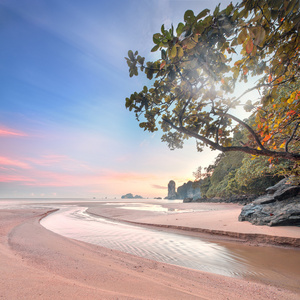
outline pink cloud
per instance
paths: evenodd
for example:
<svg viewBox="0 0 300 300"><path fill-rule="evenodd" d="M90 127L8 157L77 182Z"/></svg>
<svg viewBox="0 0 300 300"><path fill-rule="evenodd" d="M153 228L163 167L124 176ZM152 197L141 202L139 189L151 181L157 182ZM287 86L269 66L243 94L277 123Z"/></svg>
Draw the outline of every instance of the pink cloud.
<svg viewBox="0 0 300 300"><path fill-rule="evenodd" d="M17 160L12 159L5 157L0 156L0 166L2 165L6 166L17 167L25 169L27 169L31 168L30 165L24 162Z"/></svg>
<svg viewBox="0 0 300 300"><path fill-rule="evenodd" d="M74 159L70 157L65 155L60 155L48 154L46 155L41 155L40 157L34 158L27 158L26 160L34 164L35 165L43 167L49 167L53 168L54 167L64 171L74 172L75 170L80 171L85 171L87 170L92 171L92 168L88 166L84 163L80 161Z"/></svg>
<svg viewBox="0 0 300 300"><path fill-rule="evenodd" d="M4 183L13 182L23 182L21 183L28 182L34 182L34 180L25 176L13 175L0 175L0 182L6 182Z"/></svg>
<svg viewBox="0 0 300 300"><path fill-rule="evenodd" d="M142 184L146 184L150 181L157 180L156 175L150 174L126 173L109 170L93 170L93 172L83 172L79 171L75 172L62 171L54 171L38 170L33 168L25 174L31 178L31 180L23 180L22 185L30 186L65 187L93 187L109 185L117 187L121 185L130 186L128 185L134 184L138 185Z"/></svg>
<svg viewBox="0 0 300 300"><path fill-rule="evenodd" d="M27 160L37 165L46 166L50 166L54 164L60 163L67 160L69 160L71 159L66 156L62 155L43 155L39 158L27 158Z"/></svg>
<svg viewBox="0 0 300 300"><path fill-rule="evenodd" d="M151 186L156 189L167 189L167 186L163 186L154 184Z"/></svg>
<svg viewBox="0 0 300 300"><path fill-rule="evenodd" d="M2 127L1 129L0 127L0 136L26 136L28 135L22 132L16 131L15 130Z"/></svg>

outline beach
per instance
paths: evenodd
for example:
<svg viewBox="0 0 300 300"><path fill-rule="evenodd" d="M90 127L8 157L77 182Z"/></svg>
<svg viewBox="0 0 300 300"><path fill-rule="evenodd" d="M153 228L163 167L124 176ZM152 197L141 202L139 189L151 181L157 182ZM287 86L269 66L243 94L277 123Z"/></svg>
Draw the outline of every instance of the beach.
<svg viewBox="0 0 300 300"><path fill-rule="evenodd" d="M49 213L50 209L34 209L29 207L20 209L0 209L0 299L156 299L299 299L299 292L242 279L228 277L157 262L136 256L63 237L48 230L41 226L39 220ZM196 212L163 214L153 212L134 210L127 210L108 205L104 208L99 208L96 203L90 203L88 213L101 215L106 217L148 225L162 226L166 230L187 230L187 227L214 230L203 232L218 238L227 238L222 235L215 235L213 231L224 231L224 227L244 235L252 233L269 236L271 241L275 237L285 238L296 243L299 239L299 228L290 227L266 228L261 228L245 223L246 226L235 227L234 218L238 207L230 205L216 204L210 205L211 213L207 210L201 211L200 207L194 208ZM188 204L170 204L172 208ZM240 239L237 235L229 239ZM202 224L198 219L202 214ZM201 233L196 231L189 230L195 234ZM246 227L253 228L251 232Z"/></svg>

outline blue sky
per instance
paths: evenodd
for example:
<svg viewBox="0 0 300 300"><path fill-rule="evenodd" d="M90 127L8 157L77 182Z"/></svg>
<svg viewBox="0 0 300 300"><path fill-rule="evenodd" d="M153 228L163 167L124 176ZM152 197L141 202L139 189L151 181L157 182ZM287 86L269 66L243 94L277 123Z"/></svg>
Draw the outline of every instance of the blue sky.
<svg viewBox="0 0 300 300"><path fill-rule="evenodd" d="M129 78L127 65L124 58L129 49L138 50L141 55L151 59L152 35L160 30L162 24L168 26L182 21L184 12L189 9L199 12L205 8L213 9L221 1L145 0L122 1L118 0L103 1L55 0L0 0L0 35L1 39L0 56L0 78L1 82L0 99L0 197L118 197L129 192L147 197L166 196L168 181L172 179L179 185L193 178L192 174L200 165L204 167L212 163L218 152L205 151L201 153L197 153L194 140L189 141L182 150L170 151L165 143L160 142L160 133L151 134L140 129L134 115L125 109L125 98L135 91L139 91L147 82L144 77ZM223 8L230 2L222 1Z"/></svg>

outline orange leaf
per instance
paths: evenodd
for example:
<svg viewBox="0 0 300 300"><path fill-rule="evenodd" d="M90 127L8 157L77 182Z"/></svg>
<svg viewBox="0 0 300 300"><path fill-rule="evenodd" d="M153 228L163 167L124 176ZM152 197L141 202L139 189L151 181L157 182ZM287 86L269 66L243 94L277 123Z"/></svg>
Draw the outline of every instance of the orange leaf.
<svg viewBox="0 0 300 300"><path fill-rule="evenodd" d="M166 61L163 61L160 65L160 70L162 70L166 64Z"/></svg>
<svg viewBox="0 0 300 300"><path fill-rule="evenodd" d="M267 142L271 137L270 133L268 136L267 134L263 140L263 142Z"/></svg>
<svg viewBox="0 0 300 300"><path fill-rule="evenodd" d="M287 111L287 116L296 114L296 111L292 110L291 109L288 113Z"/></svg>
<svg viewBox="0 0 300 300"><path fill-rule="evenodd" d="M268 82L269 84L272 80L272 75L270 74L268 78Z"/></svg>
<svg viewBox="0 0 300 300"><path fill-rule="evenodd" d="M246 45L246 51L249 55L252 51L253 49L253 43L252 39L249 39L249 40Z"/></svg>
<svg viewBox="0 0 300 300"><path fill-rule="evenodd" d="M248 69L249 68L245 67L243 69L243 73L245 76L248 72Z"/></svg>

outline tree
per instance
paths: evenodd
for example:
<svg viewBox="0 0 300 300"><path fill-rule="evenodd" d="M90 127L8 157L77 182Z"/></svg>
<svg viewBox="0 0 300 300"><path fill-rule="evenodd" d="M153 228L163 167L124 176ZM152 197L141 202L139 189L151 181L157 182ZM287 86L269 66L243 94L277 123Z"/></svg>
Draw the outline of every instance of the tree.
<svg viewBox="0 0 300 300"><path fill-rule="evenodd" d="M266 156L272 158L283 158L293 161L297 164L300 160L299 148L300 144L300 38L299 34L300 18L299 0L244 0L241 4L229 5L221 11L218 5L212 14L207 8L196 15L190 9L184 13L184 23L179 23L175 30L173 26L169 29L162 25L161 32L153 35L154 46L152 52L160 51L160 58L153 62L148 62L136 52L129 51L127 61L130 77L138 75L139 70L144 73L151 82L152 88L145 86L141 92L134 92L126 101L126 108L134 112L141 128L152 132L161 127L164 133L162 139L171 149L182 148L184 140L192 137L197 140L197 147L200 152L205 145L223 152L238 151L258 156ZM232 110L242 104L245 110L251 112L253 121L248 123L233 115ZM233 134L242 127L247 131L247 139L236 144L232 144ZM240 95L236 95L236 88L241 81L248 82L248 78L256 82ZM242 101L253 90L257 90L260 98Z"/></svg>

